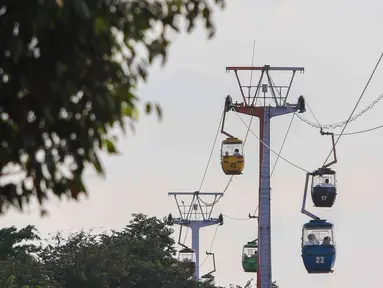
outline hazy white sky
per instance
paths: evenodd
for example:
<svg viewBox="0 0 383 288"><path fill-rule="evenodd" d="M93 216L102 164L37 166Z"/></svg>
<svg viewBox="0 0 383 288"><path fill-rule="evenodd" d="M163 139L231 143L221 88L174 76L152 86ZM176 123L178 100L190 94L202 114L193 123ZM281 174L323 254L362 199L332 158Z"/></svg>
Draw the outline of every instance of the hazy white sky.
<svg viewBox="0 0 383 288"><path fill-rule="evenodd" d="M41 219L37 212L21 214L12 211L2 219L2 226L35 224L43 234L61 229L75 229L96 227L120 228L127 224L132 212L141 212L162 217L169 213L178 214L174 200L167 197L167 191L194 191L199 187L223 107L225 96L230 93L235 101L241 99L233 74L225 74L225 65L251 65L252 41L256 40L256 65L305 66L305 74L298 74L289 99L293 104L302 93L321 123L334 123L348 118L382 50L383 40L381 36L383 1L328 1L289 0L261 1L228 1L226 10L215 15L218 31L214 40L206 41L206 34L200 28L191 35L178 36L170 51L169 61L163 70L158 67L153 70L147 84L140 91L141 99L160 101L164 111L164 121L160 124L155 117L142 117L135 135L131 133L119 143L121 155L103 159L108 173L107 180L89 177L87 181L90 197L78 203L51 201L49 218ZM272 248L273 278L283 287L364 287L380 287L380 259L383 255L382 243L374 240L382 237L380 208L383 198L379 181L383 156L381 152L383 130L341 138L338 147L339 163L334 167L338 173L338 199L332 209L311 209L314 213L333 222L336 228L337 256L334 273L329 275L308 275L300 257L301 226L310 219L300 213L305 174L282 160L278 164L272 179ZM257 237L257 224L255 220L241 221L225 219L225 224L219 227L213 249L217 263L216 282L222 285L231 283L243 284L254 275L242 273L241 260L242 244ZM244 174L235 178L225 196L215 208L214 216L223 213L233 217L246 218L248 213L254 211L258 203L258 143L255 137L250 135L245 149L246 159ZM296 118L282 153L284 157L308 170L314 170L320 166L331 148L329 138L320 135L318 131ZM219 159L219 142L203 189L203 191L222 191L229 178L221 170ZM383 124L381 116L383 108L380 102L369 112L348 126L346 133ZM272 120L271 147L278 152L291 116L285 116ZM361 110L383 92L383 66L377 72L357 111ZM227 129L240 138L247 130L234 113L227 118ZM201 230L201 259L210 246L215 226ZM201 274L213 268L209 261L201 267ZM258 135L258 119L252 129ZM249 81L249 75L244 75L244 81ZM313 120L307 111L305 117ZM272 153L272 164L276 157ZM313 206L309 198L308 207ZM219 141L225 138L220 134Z"/></svg>

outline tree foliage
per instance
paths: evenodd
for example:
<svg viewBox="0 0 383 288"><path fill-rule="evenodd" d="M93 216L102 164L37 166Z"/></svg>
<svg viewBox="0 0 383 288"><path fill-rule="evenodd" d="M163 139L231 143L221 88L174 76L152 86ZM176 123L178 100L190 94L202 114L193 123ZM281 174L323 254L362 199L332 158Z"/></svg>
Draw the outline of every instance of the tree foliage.
<svg viewBox="0 0 383 288"><path fill-rule="evenodd" d="M33 242L41 240L36 229L30 225L18 231L15 227L4 228L0 230L0 288L16 288L20 287L24 288L53 287L59 287L54 280L51 280L52 274L50 271L46 270L44 265L38 260L37 255L41 251L39 245Z"/></svg>
<svg viewBox="0 0 383 288"><path fill-rule="evenodd" d="M224 288L215 286L214 279L199 282L191 279L175 257L177 253L174 240L171 236L173 230L166 225L166 221L140 214L133 214L133 219L120 231L111 231L98 234L93 234L83 231L64 237L61 233L57 233L44 245L36 229L31 225L19 230L14 227L0 229L0 288L13 288L17 287L30 288L48 287L53 288L177 288ZM229 284L231 288L250 288L252 284L252 279L243 286ZM279 288L274 281L273 288Z"/></svg>
<svg viewBox="0 0 383 288"><path fill-rule="evenodd" d="M198 282L191 279L181 268L178 261L174 256L176 253L174 240L171 236L172 230L161 220L141 214L134 214L133 220L121 231L112 231L94 235L83 231L78 233L74 233L66 237L59 233L52 238L48 245L43 246L38 244L30 245L35 247L35 255L18 250L5 260L0 260L0 287L22 287L26 285L30 287L75 288L175 288L183 287L188 288L217 288L213 281L205 282ZM13 236L9 233L4 233L10 240L3 237L1 241L11 242L15 239L22 239Z"/></svg>
<svg viewBox="0 0 383 288"><path fill-rule="evenodd" d="M19 172L21 179L1 182L0 209L13 204L20 208L32 197L36 197L41 204L51 192L58 196L65 195L76 199L80 193L87 193L81 177L87 164L92 165L98 173L104 173L97 151L104 150L110 153L117 153L116 140L111 131L117 124L124 132L126 119L130 125L137 120L139 98L135 93L138 82L145 79L154 60L162 58L164 64L170 42L166 31L181 31L180 21L185 20L187 32L191 32L199 19L203 19L209 36L213 37L215 29L212 20L212 6L224 7L224 0L214 0L210 6L208 0L69 0L3 0L0 5L0 178L15 170ZM153 111L151 103L146 104L146 113ZM161 116L161 109L157 104L156 109Z"/></svg>
<svg viewBox="0 0 383 288"><path fill-rule="evenodd" d="M34 226L29 225L24 228L18 231L16 227L4 228L0 230L0 260L4 260L22 255L25 255L36 251L35 246L30 244L29 240L30 241L41 240Z"/></svg>
<svg viewBox="0 0 383 288"><path fill-rule="evenodd" d="M57 275L63 275L56 280L64 287L90 287L170 287L176 287L182 283L181 287L193 287L181 270L176 259L172 257L175 252L171 235L172 231L167 228L164 223L155 218L149 218L139 213L123 231L113 231L110 236L106 234L96 235L90 235L84 232L72 235L67 239L63 239L60 235L56 235L57 245L49 245L41 254L44 263Z"/></svg>

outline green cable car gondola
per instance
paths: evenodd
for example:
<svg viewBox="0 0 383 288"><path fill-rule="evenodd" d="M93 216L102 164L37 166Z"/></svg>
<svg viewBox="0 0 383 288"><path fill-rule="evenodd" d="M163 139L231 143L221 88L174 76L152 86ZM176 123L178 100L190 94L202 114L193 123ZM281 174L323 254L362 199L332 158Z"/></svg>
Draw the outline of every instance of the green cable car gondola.
<svg viewBox="0 0 383 288"><path fill-rule="evenodd" d="M242 266L245 272L251 272L256 273L258 269L258 243L257 238L256 240L249 242L245 245L243 247L242 262Z"/></svg>

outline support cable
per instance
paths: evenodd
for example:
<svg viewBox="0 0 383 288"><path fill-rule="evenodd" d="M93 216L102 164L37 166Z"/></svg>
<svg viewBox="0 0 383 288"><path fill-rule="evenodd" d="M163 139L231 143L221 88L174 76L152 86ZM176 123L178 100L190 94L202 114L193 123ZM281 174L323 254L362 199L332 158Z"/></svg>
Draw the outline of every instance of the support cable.
<svg viewBox="0 0 383 288"><path fill-rule="evenodd" d="M247 124L248 129L246 133L245 138L243 142L243 146L244 148L248 137L248 136L252 123L254 117L252 115L251 118L248 125ZM203 204L207 206L211 206L216 204L222 199L223 195L222 195L212 203L207 203L200 198L200 200ZM234 176L235 175L231 175L223 191L223 194L227 191L229 187L233 180ZM253 43L252 60L252 64L250 65L254 66L255 56L255 39ZM253 73L253 69L250 74L250 77L249 94L251 94L251 91L250 91L252 83ZM200 187L200 191L201 191L203 182L203 180ZM211 152L210 159L213 152L214 149L212 149L212 153ZM213 146L214 148L215 143L215 141Z"/></svg>
<svg viewBox="0 0 383 288"><path fill-rule="evenodd" d="M249 122L247 131L243 143L243 147L245 147L246 141L247 141L250 130L252 123L254 117L252 115L251 118ZM251 66L254 66L255 56L255 49L256 43L254 39L253 46L252 58L252 62ZM228 182L223 191L223 193L225 193L229 187L234 177L234 175L231 175ZM249 88L249 92L251 95L251 88L253 76L253 71L252 69L250 73ZM255 104L253 105L256 105L256 101Z"/></svg>
<svg viewBox="0 0 383 288"><path fill-rule="evenodd" d="M258 218L256 217L251 217L243 218L233 217L225 214L221 214L224 216L232 220L242 221L249 220L254 218ZM253 216L255 216L256 213L259 207L259 206L258 204L253 214ZM248 214L250 215L250 213Z"/></svg>
<svg viewBox="0 0 383 288"><path fill-rule="evenodd" d="M203 177L200 184L199 191L201 191L203 185L206 177L211 160L213 154L220 130L224 115L225 112L224 112L221 117L216 134L214 140L211 150L208 160ZM207 206L211 206L218 202L219 200L222 196L219 197L219 198L212 203L207 203L200 198L199 199L203 204ZM185 244L186 240L188 235L189 229L187 229L182 243Z"/></svg>
<svg viewBox="0 0 383 288"><path fill-rule="evenodd" d="M343 127L347 122L347 120L346 120L332 124L321 124L312 122L300 115L301 114L296 113L296 116L302 121L311 126L315 128L329 129L333 129ZM381 95L365 108L358 113L353 116L352 117L349 121L350 122L356 121L360 117L365 113L373 108L379 101L383 99L383 92ZM307 106L307 101L306 104Z"/></svg>
<svg viewBox="0 0 383 288"><path fill-rule="evenodd" d="M252 58L252 67L254 66L255 56L255 52L256 42L254 39L253 43ZM253 76L253 71L252 69L250 73L249 88L249 98L251 94L251 88ZM256 106L258 98L257 100L256 98L254 105ZM257 97L257 95L254 96ZM250 97L249 100L250 102Z"/></svg>
<svg viewBox="0 0 383 288"><path fill-rule="evenodd" d="M295 114L293 113L292 112L292 117L289 125L287 130L283 141L280 149L278 153L278 155L275 163L274 163L270 177L272 177L281 154L286 140L288 135L294 119Z"/></svg>
<svg viewBox="0 0 383 288"><path fill-rule="evenodd" d="M240 218L234 217L224 214L221 215L226 216L224 217L228 218L232 220L242 221L246 220L250 220L252 219L248 217L246 218Z"/></svg>
<svg viewBox="0 0 383 288"><path fill-rule="evenodd" d="M205 170L199 189L200 192L202 188L208 171L208 170L215 147L218 137L221 127L222 122L224 115L225 114L222 114L218 127L215 137L214 141ZM200 202L207 206L211 206L214 205L219 202L219 201L223 196L224 195L220 196L217 199L211 203L208 203L199 197ZM188 235L189 229L187 229L183 240L183 244L185 244L186 240ZM231 177L224 191L225 192L229 186L232 180L232 177ZM251 125L251 120L250 123Z"/></svg>
<svg viewBox="0 0 383 288"><path fill-rule="evenodd" d="M277 164L278 160L279 159L283 148L288 135L294 118L295 113L294 115L293 113L293 117L292 117L288 128L286 133L282 144L279 152L278 155L276 162L274 164L270 177L272 177L274 171ZM248 220L251 218L238 218L232 217L224 214L222 215L230 219L235 220ZM259 205L257 205L257 207L254 212L253 215L255 216L256 213L259 207ZM383 125L382 126L383 128Z"/></svg>
<svg viewBox="0 0 383 288"><path fill-rule="evenodd" d="M183 244L185 245L186 240L188 233L189 229L187 229L185 235L185 236L182 243ZM189 228L187 226L184 227ZM182 229L182 227L179 228ZM180 232L182 231L181 229Z"/></svg>
<svg viewBox="0 0 383 288"><path fill-rule="evenodd" d="M213 144L211 150L208 160L203 177L201 181L199 190L200 192L204 183L204 181L206 177L211 160L218 137L219 133L221 129L221 125L223 120L224 114L226 112L224 112L221 117L218 127Z"/></svg>
<svg viewBox="0 0 383 288"><path fill-rule="evenodd" d="M217 204L223 196L228 189L235 175L231 175L223 191L223 195L221 196L212 203L207 203L200 198L200 200L204 205L211 206ZM248 127L243 144L243 148L245 145L251 128L252 122L254 117L252 115L248 125L245 125ZM252 66L254 66L255 56L255 39L253 43L252 60ZM250 78L249 83L250 81L249 90L249 96L251 93L251 87L253 75L253 69L250 74ZM217 132L217 133L211 153L209 159L209 163L212 156L217 138L219 130ZM201 183L199 191L200 190L201 191L204 179L208 168L208 164L206 168L204 177ZM214 242L216 233L217 232L218 224L211 244L210 253ZM200 266L200 267L204 264L207 259L208 255L207 255L205 259ZM224 116L224 114L223 113L218 130L219 129L220 129L221 122ZM184 239L184 244L187 236L187 232Z"/></svg>
<svg viewBox="0 0 383 288"><path fill-rule="evenodd" d="M381 125L367 129L352 132L346 133L341 134L344 135L342 136L354 135L364 133L376 130L382 128L383 128L383 125ZM335 136L340 135L340 134L336 134L334 133Z"/></svg>
<svg viewBox="0 0 383 288"><path fill-rule="evenodd" d="M298 169L307 173L309 173L311 172L299 166L288 160L281 155L280 155L272 149L266 144L250 129L250 132L266 147L272 152L278 156L286 162ZM240 115L236 112L236 113L239 118L243 123L245 126L249 128L248 126L244 121Z"/></svg>
<svg viewBox="0 0 383 288"><path fill-rule="evenodd" d="M306 101L306 105L309 110L311 114L314 118L317 123L317 124L322 131L323 128L321 124L320 124L317 118L310 107L308 103Z"/></svg>
<svg viewBox="0 0 383 288"><path fill-rule="evenodd" d="M331 155L334 149L339 141L349 122L361 100L364 95L365 92L369 85L371 80L374 75L377 68L383 56L383 53L382 53L379 58L379 59L372 72L369 79L366 84L359 98L350 115L347 121L340 134L330 152L327 157L322 166L324 166Z"/></svg>
<svg viewBox="0 0 383 288"><path fill-rule="evenodd" d="M253 214L254 217L255 215L258 210L259 206L258 204Z"/></svg>
<svg viewBox="0 0 383 288"><path fill-rule="evenodd" d="M218 229L218 225L219 226L217 223L216 227L212 241L210 246L209 253L211 253L214 243ZM208 254L203 261L199 266L200 267L205 263L209 256Z"/></svg>
<svg viewBox="0 0 383 288"><path fill-rule="evenodd" d="M377 126L365 129L352 132L344 133L343 132L342 136L346 136L360 134L376 130L382 128L383 128L383 124ZM315 128L323 128L327 125L324 125L320 124L317 118L310 107L309 106L307 102L306 101L306 105L317 123L317 127L316 125ZM342 135L339 133L334 133L335 137L336 136ZM383 92L380 97L382 97L383 99ZM350 120L349 123L353 121L351 120ZM294 114L297 116L298 116L298 114ZM354 118L355 116L351 117ZM301 118L300 120L302 120ZM327 127L326 129L328 129Z"/></svg>

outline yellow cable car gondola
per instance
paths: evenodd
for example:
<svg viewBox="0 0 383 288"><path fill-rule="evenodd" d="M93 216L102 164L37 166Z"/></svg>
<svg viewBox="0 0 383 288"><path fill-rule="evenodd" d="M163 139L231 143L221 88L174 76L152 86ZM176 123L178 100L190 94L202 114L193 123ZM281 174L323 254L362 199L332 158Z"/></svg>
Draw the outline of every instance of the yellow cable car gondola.
<svg viewBox="0 0 383 288"><path fill-rule="evenodd" d="M222 142L221 151L221 165L223 170L226 175L241 175L244 167L243 142L243 141L237 138L230 137Z"/></svg>

